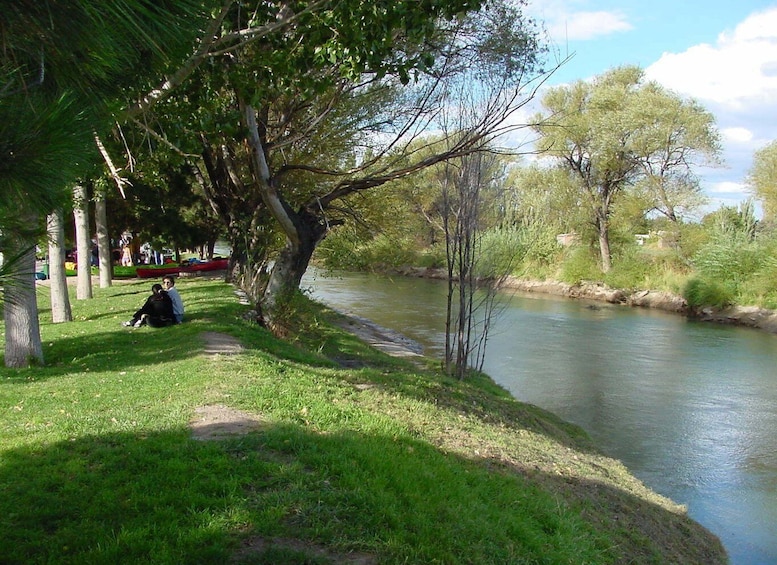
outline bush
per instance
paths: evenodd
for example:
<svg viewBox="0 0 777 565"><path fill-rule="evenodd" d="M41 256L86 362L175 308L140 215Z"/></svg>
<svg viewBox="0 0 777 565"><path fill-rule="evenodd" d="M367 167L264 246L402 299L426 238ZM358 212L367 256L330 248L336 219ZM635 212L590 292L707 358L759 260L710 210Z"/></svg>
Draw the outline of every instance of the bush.
<svg viewBox="0 0 777 565"><path fill-rule="evenodd" d="M691 279L687 282L683 291L683 295L688 304L692 308L714 307L721 308L727 306L733 303L734 293L730 286L716 282L696 277Z"/></svg>
<svg viewBox="0 0 777 565"><path fill-rule="evenodd" d="M438 260L434 254L429 254L418 248L412 238L398 238L380 234L367 241L354 238L343 229L342 233L333 234L324 241L317 250L317 258L321 260L327 268L360 271L366 271L381 267L396 267L434 263Z"/></svg>
<svg viewBox="0 0 777 565"><path fill-rule="evenodd" d="M738 292L737 301L742 304L752 304L771 309L777 309L777 259L772 250L765 250L762 264L760 269L750 277L739 285Z"/></svg>
<svg viewBox="0 0 777 565"><path fill-rule="evenodd" d="M559 272L559 277L561 281L571 284L576 284L586 280L600 280L602 277L602 272L599 263L599 256L590 247L584 246L574 246L566 250Z"/></svg>
<svg viewBox="0 0 777 565"><path fill-rule="evenodd" d="M672 282L683 276L689 269L676 250L672 249L665 249L631 244L622 247L613 257L613 269L604 276L604 281L609 287L624 289L667 289L679 293L681 287Z"/></svg>

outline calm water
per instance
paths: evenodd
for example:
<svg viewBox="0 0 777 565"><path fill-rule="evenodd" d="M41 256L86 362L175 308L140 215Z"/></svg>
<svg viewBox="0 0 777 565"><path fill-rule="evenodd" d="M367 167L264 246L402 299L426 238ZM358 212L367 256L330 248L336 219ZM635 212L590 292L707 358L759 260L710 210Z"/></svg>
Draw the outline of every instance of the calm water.
<svg viewBox="0 0 777 565"><path fill-rule="evenodd" d="M777 336L758 331L690 322L676 315L534 295L504 294L507 307L494 325L484 370L520 400L539 405L584 428L608 454L623 461L635 475L658 492L688 506L689 514L721 538L734 564L777 564ZM437 281L343 273L337 275L312 272L302 284L312 289L313 297L338 309L356 314L401 332L423 344L427 355L442 357L445 285Z"/></svg>

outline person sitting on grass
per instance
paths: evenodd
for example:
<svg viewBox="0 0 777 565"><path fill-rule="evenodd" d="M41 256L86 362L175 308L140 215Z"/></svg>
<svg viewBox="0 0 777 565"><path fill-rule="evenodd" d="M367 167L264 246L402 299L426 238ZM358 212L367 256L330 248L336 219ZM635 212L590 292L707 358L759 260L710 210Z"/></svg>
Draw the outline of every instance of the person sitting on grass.
<svg viewBox="0 0 777 565"><path fill-rule="evenodd" d="M184 306L178 290L174 288L175 280L173 276L168 275L163 277L162 284L169 295L173 305L173 310L176 322L177 323L183 322L184 312Z"/></svg>
<svg viewBox="0 0 777 565"><path fill-rule="evenodd" d="M143 306L134 314L132 319L123 323L124 326L132 326L137 328L147 324L152 327L162 327L172 325L176 323L176 321L173 310L173 303L167 292L163 290L162 285L155 283L152 287L152 293L147 299Z"/></svg>

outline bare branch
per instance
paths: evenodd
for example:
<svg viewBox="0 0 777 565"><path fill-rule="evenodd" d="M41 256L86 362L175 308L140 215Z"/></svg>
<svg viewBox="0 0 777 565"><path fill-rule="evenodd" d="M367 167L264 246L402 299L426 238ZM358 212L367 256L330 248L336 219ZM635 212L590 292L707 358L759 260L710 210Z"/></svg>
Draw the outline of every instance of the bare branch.
<svg viewBox="0 0 777 565"><path fill-rule="evenodd" d="M94 132L94 138L97 146L107 166L112 177L116 183L123 199L127 197L124 191L124 185L131 186L131 183L121 176L118 169L115 166L111 158L98 135Z"/></svg>

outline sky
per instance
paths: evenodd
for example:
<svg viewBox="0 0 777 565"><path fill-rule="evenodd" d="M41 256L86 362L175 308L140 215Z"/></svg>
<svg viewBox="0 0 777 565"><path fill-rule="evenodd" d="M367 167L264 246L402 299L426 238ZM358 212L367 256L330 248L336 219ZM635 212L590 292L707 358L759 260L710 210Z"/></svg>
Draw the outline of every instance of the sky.
<svg viewBox="0 0 777 565"><path fill-rule="evenodd" d="M777 1L750 0L577 0L530 0L524 12L544 25L550 37L552 53L550 62L572 56L547 82L553 86L592 78L620 65L637 65L645 70L646 77L681 95L695 99L715 116L723 147L721 166L697 168L703 190L711 199L708 209L713 210L723 205L738 205L751 196L746 182L755 151L777 138Z"/></svg>

